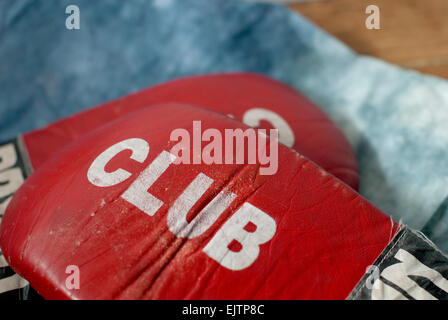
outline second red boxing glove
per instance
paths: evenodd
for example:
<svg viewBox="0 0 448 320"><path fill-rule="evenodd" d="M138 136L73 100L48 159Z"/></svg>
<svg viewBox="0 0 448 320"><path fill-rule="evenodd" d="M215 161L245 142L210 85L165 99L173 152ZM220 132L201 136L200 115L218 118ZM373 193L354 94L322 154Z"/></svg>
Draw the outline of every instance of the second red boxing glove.
<svg viewBox="0 0 448 320"><path fill-rule="evenodd" d="M31 166L36 169L64 146L84 134L120 117L151 105L169 102L179 102L203 107L231 117L253 127L279 129L279 141L306 156L356 190L359 183L357 161L348 142L339 128L330 120L326 114L300 93L284 84L261 75L242 73L198 76L183 78L152 87L88 110L71 117L58 121L46 128L24 134L23 139Z"/></svg>

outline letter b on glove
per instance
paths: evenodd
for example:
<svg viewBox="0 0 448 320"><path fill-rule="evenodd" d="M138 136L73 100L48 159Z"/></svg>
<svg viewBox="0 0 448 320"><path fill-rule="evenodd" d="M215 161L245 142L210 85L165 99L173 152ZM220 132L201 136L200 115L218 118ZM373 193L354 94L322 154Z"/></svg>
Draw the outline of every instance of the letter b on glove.
<svg viewBox="0 0 448 320"><path fill-rule="evenodd" d="M246 202L219 230L203 250L208 256L217 261L223 266L232 270L241 270L248 267L257 259L259 252L259 245L268 241L274 236L276 229L276 225L275 220L265 213L251 204ZM229 246L234 240L238 241L241 246L240 250L236 252L230 249ZM246 228L250 223L256 226L254 231L247 231Z"/></svg>

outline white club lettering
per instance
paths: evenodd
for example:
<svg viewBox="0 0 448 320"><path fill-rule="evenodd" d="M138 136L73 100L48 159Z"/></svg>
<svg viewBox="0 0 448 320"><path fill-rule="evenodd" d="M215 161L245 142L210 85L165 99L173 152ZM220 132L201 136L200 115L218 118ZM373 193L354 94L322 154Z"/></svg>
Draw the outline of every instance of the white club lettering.
<svg viewBox="0 0 448 320"><path fill-rule="evenodd" d="M250 203L245 202L224 224L216 233L203 250L209 257L215 260L224 267L233 270L241 270L247 268L257 259L260 250L259 246L273 238L276 231L276 224L274 219ZM188 213L213 184L214 180L203 173L199 173L195 178L176 199L168 210L167 223L169 230L178 237L189 238L198 237L206 231L232 203L238 195L226 190L220 191L190 222L186 221ZM176 160L176 156L166 151L162 151L138 176L121 196L121 198L132 204L151 217L163 206L164 202L150 193L149 189L169 167ZM124 150L131 150L133 154L130 158L141 163L147 158L149 151L149 144L142 139L132 138L116 144L109 148L98 156L91 165L87 173L88 180L94 185L100 187L109 187L120 183L131 177L132 173L120 168L111 173L105 171L106 165L120 152ZM234 240L240 243L242 248L237 252L233 251L228 248L230 244ZM253 224L256 229L252 232L244 229L249 224Z"/></svg>

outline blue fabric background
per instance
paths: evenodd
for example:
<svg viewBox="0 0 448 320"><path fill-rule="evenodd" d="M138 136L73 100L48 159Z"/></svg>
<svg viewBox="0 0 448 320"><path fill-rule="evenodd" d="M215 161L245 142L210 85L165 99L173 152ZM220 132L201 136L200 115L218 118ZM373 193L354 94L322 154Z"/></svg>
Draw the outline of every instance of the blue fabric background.
<svg viewBox="0 0 448 320"><path fill-rule="evenodd" d="M300 16L281 6L232 0L95 0L34 0L1 0L0 6L0 139L4 140L78 111L158 83L182 76L223 71L251 71L265 74L292 85L318 104L341 126L356 151L360 166L361 178L360 193L394 218L419 229L426 225L448 193L448 83L440 79L401 69L375 59L359 55ZM448 249L446 233L448 218L443 214L425 229L442 248ZM65 7L70 4L78 5L81 12L81 30L65 29Z"/></svg>

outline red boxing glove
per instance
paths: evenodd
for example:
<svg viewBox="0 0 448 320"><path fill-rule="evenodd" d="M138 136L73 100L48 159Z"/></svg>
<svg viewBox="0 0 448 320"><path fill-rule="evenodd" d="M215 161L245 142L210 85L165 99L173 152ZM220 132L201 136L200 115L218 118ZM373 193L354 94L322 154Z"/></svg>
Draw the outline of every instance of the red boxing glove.
<svg viewBox="0 0 448 320"><path fill-rule="evenodd" d="M358 174L356 160L349 144L342 133L326 115L298 92L283 84L260 75L250 74L217 74L184 78L153 87L91 109L56 122L45 128L26 133L11 141L0 144L0 216L3 214L13 194L32 171L38 169L62 148L83 135L125 115L159 103L174 101L195 104L232 117L249 125L264 128L278 127L280 140L286 145L291 146L355 189L358 187ZM9 296L15 295L21 297L26 295L27 290L12 290L25 286L26 282L12 272L0 254L0 270L5 276L0 279L0 294L7 291ZM165 117L175 116L166 113Z"/></svg>
<svg viewBox="0 0 448 320"><path fill-rule="evenodd" d="M13 269L28 280L34 288L46 298L111 299L343 299L349 296L353 298L406 298L437 297L429 288L409 287L409 274L427 277L436 286L446 291L446 258L418 234L397 224L344 184L293 150L266 139L263 134L255 134L257 153L250 153L254 136L248 133L248 127L215 113L186 105L168 104L148 108L116 121L84 136L47 162L26 181L14 196L4 216L0 232L0 244L5 256ZM247 133L247 145L242 148L227 143L236 129ZM371 287L364 273L370 267L379 272ZM243 164L238 158L242 149L245 153ZM192 163L178 163L179 159L190 159ZM79 278L75 281L67 272L73 272ZM255 162L251 161L251 154L257 154ZM430 265L436 256L433 270ZM204 163L213 158L215 163Z"/></svg>

